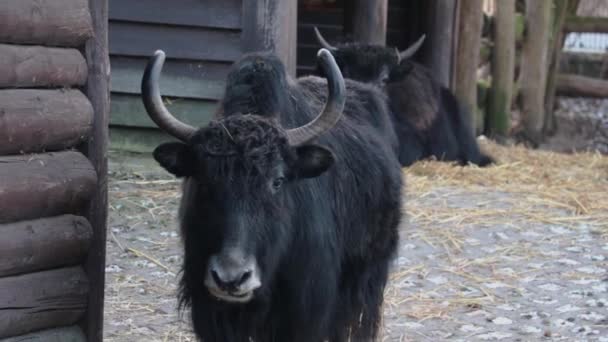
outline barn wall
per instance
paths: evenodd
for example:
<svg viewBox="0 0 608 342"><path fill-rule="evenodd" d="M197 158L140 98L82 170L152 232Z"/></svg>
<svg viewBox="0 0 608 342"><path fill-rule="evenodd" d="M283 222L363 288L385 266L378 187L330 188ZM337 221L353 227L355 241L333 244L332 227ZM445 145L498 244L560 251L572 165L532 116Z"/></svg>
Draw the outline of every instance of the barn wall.
<svg viewBox="0 0 608 342"><path fill-rule="evenodd" d="M105 241L107 206L106 158L109 72L105 29L107 0L3 0L0 6L0 237L0 341L102 341L102 332Z"/></svg>
<svg viewBox="0 0 608 342"><path fill-rule="evenodd" d="M178 1L158 0L110 0L110 13L109 36L112 73L111 84L112 99L111 104L112 145L133 151L150 150L152 145L169 138L157 132L155 125L147 116L140 97L140 84L142 74L148 59L157 48L166 51L167 59L163 71L161 90L169 109L182 121L195 125L202 125L210 119L218 100L222 95L226 75L231 64L242 55L241 35L243 26L242 9L242 0L182 0Z"/></svg>
<svg viewBox="0 0 608 342"><path fill-rule="evenodd" d="M250 51L268 50L275 51L284 61L289 69L295 69L295 39L296 0L205 0L110 0L110 28L109 33L112 74L111 135L112 145L116 148L139 152L148 152L161 142L172 139L160 132L146 114L140 96L140 81L146 62L156 49L163 49L167 55L161 82L161 92L166 101L167 106L180 120L196 126L203 125L210 120L223 93L226 75L232 63L239 59L243 53Z"/></svg>

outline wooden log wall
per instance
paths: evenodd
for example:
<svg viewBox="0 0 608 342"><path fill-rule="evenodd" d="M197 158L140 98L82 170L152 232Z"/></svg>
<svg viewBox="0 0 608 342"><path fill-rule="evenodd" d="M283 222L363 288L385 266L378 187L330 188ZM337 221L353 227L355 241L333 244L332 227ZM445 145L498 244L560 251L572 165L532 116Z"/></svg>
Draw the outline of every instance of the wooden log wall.
<svg viewBox="0 0 608 342"><path fill-rule="evenodd" d="M2 0L0 4L0 236L0 342L35 341L64 341L68 342L101 341L101 321L103 306L103 278L107 205L106 198L106 159L108 109L107 0Z"/></svg>

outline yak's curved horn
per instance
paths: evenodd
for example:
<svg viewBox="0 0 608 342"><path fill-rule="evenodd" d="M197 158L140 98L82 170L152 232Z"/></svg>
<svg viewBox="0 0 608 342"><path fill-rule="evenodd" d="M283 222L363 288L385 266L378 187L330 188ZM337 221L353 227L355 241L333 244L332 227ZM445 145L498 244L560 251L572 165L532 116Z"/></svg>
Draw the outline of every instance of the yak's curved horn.
<svg viewBox="0 0 608 342"><path fill-rule="evenodd" d="M317 55L317 58L327 78L328 90L328 95L327 102L323 110L316 118L306 125L297 128L289 129L286 132L290 145L295 146L301 145L317 137L330 129L337 123L341 116L343 111L346 99L346 92L344 79L330 51L326 49L320 49Z"/></svg>
<svg viewBox="0 0 608 342"><path fill-rule="evenodd" d="M322 47L332 52L336 51L337 49L336 47L329 44L324 38L321 34L317 27L315 25L314 29L315 35L317 40Z"/></svg>
<svg viewBox="0 0 608 342"><path fill-rule="evenodd" d="M165 59L165 53L161 50L157 50L150 59L145 69L141 84L142 98L145 108L149 116L156 124L160 128L166 132L182 141L187 142L192 135L196 130L196 128L177 120L168 110L163 103L158 84L161 72Z"/></svg>
<svg viewBox="0 0 608 342"><path fill-rule="evenodd" d="M411 57L419 50L426 38L426 35L423 34L416 42L411 45L405 50L401 52L398 52L398 56L399 62L400 62Z"/></svg>

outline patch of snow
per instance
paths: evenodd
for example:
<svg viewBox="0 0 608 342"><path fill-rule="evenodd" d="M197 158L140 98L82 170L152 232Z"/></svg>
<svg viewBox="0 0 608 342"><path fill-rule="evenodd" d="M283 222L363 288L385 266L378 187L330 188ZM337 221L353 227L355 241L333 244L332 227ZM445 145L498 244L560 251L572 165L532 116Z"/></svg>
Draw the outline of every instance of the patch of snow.
<svg viewBox="0 0 608 342"><path fill-rule="evenodd" d="M556 284L550 283L546 283L548 284L543 284L537 287L542 290L549 291L553 292L558 291L562 289L562 287Z"/></svg>
<svg viewBox="0 0 608 342"><path fill-rule="evenodd" d="M498 317L494 319L491 321L495 324L500 325L509 325L513 323L514 322L510 319L505 317Z"/></svg>

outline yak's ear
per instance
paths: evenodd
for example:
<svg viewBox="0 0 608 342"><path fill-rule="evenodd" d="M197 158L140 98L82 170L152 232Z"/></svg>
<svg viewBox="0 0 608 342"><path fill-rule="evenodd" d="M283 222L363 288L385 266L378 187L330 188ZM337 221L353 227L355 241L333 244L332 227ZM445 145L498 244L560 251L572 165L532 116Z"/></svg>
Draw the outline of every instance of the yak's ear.
<svg viewBox="0 0 608 342"><path fill-rule="evenodd" d="M329 150L323 147L316 145L305 145L296 148L297 160L295 164L293 172L296 178L311 178L319 176L330 168L333 164L335 159L333 153Z"/></svg>
<svg viewBox="0 0 608 342"><path fill-rule="evenodd" d="M153 155L154 158L164 169L178 177L191 176L195 173L195 158L189 146L185 144L177 142L170 142L168 143L164 143L160 145L154 150Z"/></svg>

